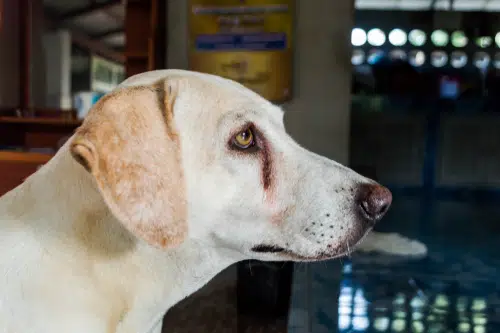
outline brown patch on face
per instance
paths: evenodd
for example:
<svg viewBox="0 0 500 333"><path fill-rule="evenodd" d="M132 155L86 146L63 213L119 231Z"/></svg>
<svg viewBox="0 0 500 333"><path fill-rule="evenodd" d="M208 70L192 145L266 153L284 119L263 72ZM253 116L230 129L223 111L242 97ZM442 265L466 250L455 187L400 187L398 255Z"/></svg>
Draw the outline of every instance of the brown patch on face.
<svg viewBox="0 0 500 333"><path fill-rule="evenodd" d="M274 197L275 175L274 162L270 145L263 135L258 129L254 128L255 135L257 136L257 140L260 147L259 156L260 161L261 165L261 183L263 187L265 194L266 201L269 203L274 203Z"/></svg>
<svg viewBox="0 0 500 333"><path fill-rule="evenodd" d="M152 86L138 87L121 89L102 98L91 111L77 132L70 148L73 156L91 172L108 207L129 231L153 245L162 248L176 246L184 240L187 234L187 210L184 177L181 167L180 144L173 122L173 106L175 95L168 84L163 83Z"/></svg>
<svg viewBox="0 0 500 333"><path fill-rule="evenodd" d="M273 166L272 159L267 142L265 142L262 151L262 184L265 191L267 191L271 188L272 182L273 170Z"/></svg>

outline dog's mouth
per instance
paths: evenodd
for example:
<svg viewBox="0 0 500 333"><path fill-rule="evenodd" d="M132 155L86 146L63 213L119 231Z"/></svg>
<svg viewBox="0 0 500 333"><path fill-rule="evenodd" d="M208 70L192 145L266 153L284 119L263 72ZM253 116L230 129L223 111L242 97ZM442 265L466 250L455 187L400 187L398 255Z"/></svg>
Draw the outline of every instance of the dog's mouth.
<svg viewBox="0 0 500 333"><path fill-rule="evenodd" d="M371 229L371 228L366 229L356 228L350 234L344 241L336 245L327 245L327 249L320 251L318 251L312 255L304 255L280 246L267 244L260 244L253 247L251 249L254 253L270 254L275 255L285 260L292 261L319 261L328 260L350 255L355 250L357 246L366 236Z"/></svg>
<svg viewBox="0 0 500 333"><path fill-rule="evenodd" d="M273 245L259 244L261 245L254 246L252 249L253 252L264 253L279 253L288 251L284 248Z"/></svg>
<svg viewBox="0 0 500 333"><path fill-rule="evenodd" d="M332 253L321 252L314 256L304 256L297 253L288 249L274 245L262 244L252 247L251 251L258 253L276 254L285 259L295 261L317 261L331 259L343 256L347 253L336 253L339 251L332 251Z"/></svg>

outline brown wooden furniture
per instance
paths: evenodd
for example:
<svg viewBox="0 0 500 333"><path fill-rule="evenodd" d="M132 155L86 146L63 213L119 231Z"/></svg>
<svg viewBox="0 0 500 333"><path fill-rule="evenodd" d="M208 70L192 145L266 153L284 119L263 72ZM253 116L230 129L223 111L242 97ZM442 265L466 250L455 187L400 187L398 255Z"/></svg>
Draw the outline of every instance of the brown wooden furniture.
<svg viewBox="0 0 500 333"><path fill-rule="evenodd" d="M0 150L0 196L17 186L27 177L36 171L37 167L47 162L53 156L50 154L46 154L31 152L27 151L34 148L50 148L54 153L58 149L62 139L71 135L81 122L75 118L75 111L67 111L43 109L32 109L28 111L20 112L14 109L0 109L0 147L5 147L12 146L26 151L19 152L17 151Z"/></svg>
<svg viewBox="0 0 500 333"><path fill-rule="evenodd" d="M48 148L57 149L59 141L63 138L71 135L74 131L82 122L76 119L75 111L67 111L43 109L38 109L30 110L29 113L19 114L16 110L10 109L0 110L0 146L11 146L20 147L27 150L34 148Z"/></svg>
<svg viewBox="0 0 500 333"><path fill-rule="evenodd" d="M36 153L16 152L0 151L0 175L1 179L0 184L0 196L11 190L23 182L25 178L32 174L40 166L48 162L53 155L47 154Z"/></svg>
<svg viewBox="0 0 500 333"><path fill-rule="evenodd" d="M80 122L72 120L50 119L23 118L5 117L0 117L0 146L9 146L20 147L25 149L40 148L51 148L56 150L61 139L72 134L76 128L80 125Z"/></svg>
<svg viewBox="0 0 500 333"><path fill-rule="evenodd" d="M127 0L126 5L125 34L126 38L125 57L125 68L127 77L143 72L165 67L166 47L166 30L167 0Z"/></svg>

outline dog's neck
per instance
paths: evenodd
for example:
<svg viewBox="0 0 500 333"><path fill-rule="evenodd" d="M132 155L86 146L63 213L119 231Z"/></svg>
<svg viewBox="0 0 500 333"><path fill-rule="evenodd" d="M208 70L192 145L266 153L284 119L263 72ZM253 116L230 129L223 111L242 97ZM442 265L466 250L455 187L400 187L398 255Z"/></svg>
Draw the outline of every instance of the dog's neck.
<svg viewBox="0 0 500 333"><path fill-rule="evenodd" d="M75 263L85 263L91 266L90 271L99 271L98 278L93 277L93 285L80 287L107 292L107 296L94 295L96 298L103 297L102 302L108 302L113 316L117 316L116 331L143 331L145 326L152 325L172 306L204 285L217 274L225 268L238 260L238 256L212 246L189 239L177 248L169 250L160 250L152 247L131 235L110 213L89 174L71 157L66 144L49 163L32 176L23 184L0 199L0 217L19 222L25 227L34 230L38 241L47 243L42 245L58 255L49 259L55 261L71 257Z"/></svg>

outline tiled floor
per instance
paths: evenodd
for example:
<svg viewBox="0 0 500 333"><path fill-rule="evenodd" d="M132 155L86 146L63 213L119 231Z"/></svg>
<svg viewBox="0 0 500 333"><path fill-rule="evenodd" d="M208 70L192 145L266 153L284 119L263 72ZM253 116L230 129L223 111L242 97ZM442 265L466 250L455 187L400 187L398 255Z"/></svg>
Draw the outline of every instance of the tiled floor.
<svg viewBox="0 0 500 333"><path fill-rule="evenodd" d="M338 309L338 322L330 325L338 325L339 332L451 332L470 333L500 332L500 203L458 202L439 200L425 202L410 198L398 198L388 216L379 227L378 231L396 231L420 240L429 246L429 256L423 260L411 261L379 255L356 255L344 262ZM323 291L319 295L313 288L312 293L316 293L314 302L322 304L322 298L333 296ZM331 281L332 293L338 284L333 277ZM313 279L329 278L324 274ZM317 315L311 320L322 321ZM334 327L330 327L329 332L335 332Z"/></svg>

